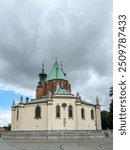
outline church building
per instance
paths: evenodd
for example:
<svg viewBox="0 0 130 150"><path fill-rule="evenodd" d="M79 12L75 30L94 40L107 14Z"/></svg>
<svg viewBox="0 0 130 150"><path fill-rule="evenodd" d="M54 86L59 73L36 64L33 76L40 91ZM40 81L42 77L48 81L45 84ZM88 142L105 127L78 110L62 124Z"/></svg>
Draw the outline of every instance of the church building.
<svg viewBox="0 0 130 150"><path fill-rule="evenodd" d="M98 98L99 97L95 98L95 104L91 104L86 101L81 99L81 98L78 92L76 95L72 94L71 89L71 84L70 84L62 67L62 65L60 66L56 60L51 70L48 74L45 73L44 68L44 64L42 64L42 71L39 75L39 81L36 90L36 98L31 100L27 97L24 103L23 99L21 95L19 104L15 104L15 102L13 102L12 109L11 131L25 131L48 130L101 130L101 124L100 107Z"/></svg>

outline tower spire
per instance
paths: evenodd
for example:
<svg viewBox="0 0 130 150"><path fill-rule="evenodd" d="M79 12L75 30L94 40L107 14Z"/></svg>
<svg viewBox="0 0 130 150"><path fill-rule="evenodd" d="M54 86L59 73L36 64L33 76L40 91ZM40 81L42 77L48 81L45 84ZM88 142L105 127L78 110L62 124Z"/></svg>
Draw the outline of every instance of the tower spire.
<svg viewBox="0 0 130 150"><path fill-rule="evenodd" d="M47 75L44 70L44 61L42 61L42 71L39 75L39 80L38 85L43 85L45 82Z"/></svg>
<svg viewBox="0 0 130 150"><path fill-rule="evenodd" d="M63 72L63 67L62 62L61 60L61 69Z"/></svg>
<svg viewBox="0 0 130 150"><path fill-rule="evenodd" d="M42 73L44 73L44 61L42 61Z"/></svg>
<svg viewBox="0 0 130 150"><path fill-rule="evenodd" d="M66 74L63 69L63 64L61 60L61 69L63 72L66 77Z"/></svg>
<svg viewBox="0 0 130 150"><path fill-rule="evenodd" d="M57 61L57 57L55 57L56 63Z"/></svg>

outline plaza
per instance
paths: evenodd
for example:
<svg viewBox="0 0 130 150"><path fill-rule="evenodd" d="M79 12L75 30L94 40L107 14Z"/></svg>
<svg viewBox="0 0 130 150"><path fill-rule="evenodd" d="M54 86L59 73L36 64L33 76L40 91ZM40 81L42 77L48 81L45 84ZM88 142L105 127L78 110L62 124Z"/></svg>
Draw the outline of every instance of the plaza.
<svg viewBox="0 0 130 150"><path fill-rule="evenodd" d="M0 139L0 150L112 150L113 148L113 138L111 137L99 137L101 138L94 137L96 138L91 138L79 140L8 140Z"/></svg>

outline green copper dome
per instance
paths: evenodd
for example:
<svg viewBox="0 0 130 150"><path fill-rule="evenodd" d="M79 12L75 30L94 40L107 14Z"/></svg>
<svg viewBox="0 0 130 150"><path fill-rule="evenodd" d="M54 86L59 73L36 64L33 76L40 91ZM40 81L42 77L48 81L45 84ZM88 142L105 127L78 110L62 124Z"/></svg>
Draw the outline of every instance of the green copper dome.
<svg viewBox="0 0 130 150"><path fill-rule="evenodd" d="M46 82L50 80L59 79L63 80L67 80L67 78L65 76L63 71L57 62L58 61L56 61L48 75L47 74Z"/></svg>

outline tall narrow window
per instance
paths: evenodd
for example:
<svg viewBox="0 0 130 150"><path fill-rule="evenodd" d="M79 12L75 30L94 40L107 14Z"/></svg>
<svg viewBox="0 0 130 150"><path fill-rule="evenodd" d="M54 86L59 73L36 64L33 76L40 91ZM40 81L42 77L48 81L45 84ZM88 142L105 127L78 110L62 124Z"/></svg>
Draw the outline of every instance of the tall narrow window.
<svg viewBox="0 0 130 150"><path fill-rule="evenodd" d="M53 84L53 82L50 87L51 94L52 93L54 93Z"/></svg>
<svg viewBox="0 0 130 150"><path fill-rule="evenodd" d="M58 104L56 107L56 117L59 118L60 116L60 106Z"/></svg>
<svg viewBox="0 0 130 150"><path fill-rule="evenodd" d="M41 118L41 107L39 106L38 105L35 109L35 118L38 118L36 119Z"/></svg>
<svg viewBox="0 0 130 150"><path fill-rule="evenodd" d="M69 118L72 118L73 116L73 109L71 105L68 107Z"/></svg>
<svg viewBox="0 0 130 150"><path fill-rule="evenodd" d="M19 109L17 109L17 119L16 117L17 121L19 117Z"/></svg>
<svg viewBox="0 0 130 150"><path fill-rule="evenodd" d="M91 119L94 119L94 110L91 110Z"/></svg>
<svg viewBox="0 0 130 150"><path fill-rule="evenodd" d="M85 111L83 107L81 110L81 118L84 119L85 119Z"/></svg>

